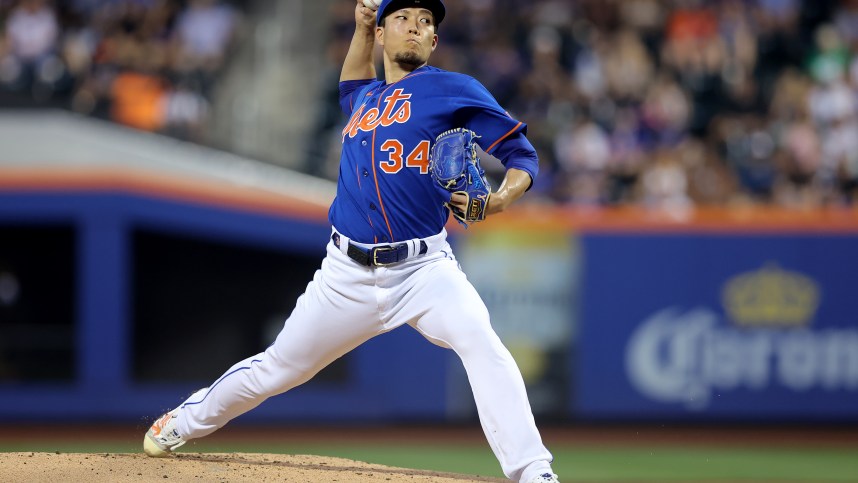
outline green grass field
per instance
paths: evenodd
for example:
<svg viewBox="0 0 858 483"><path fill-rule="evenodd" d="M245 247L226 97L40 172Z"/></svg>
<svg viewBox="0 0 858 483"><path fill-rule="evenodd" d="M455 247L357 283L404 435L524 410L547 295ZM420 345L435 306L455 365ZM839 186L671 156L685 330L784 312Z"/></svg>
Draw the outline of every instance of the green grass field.
<svg viewBox="0 0 858 483"><path fill-rule="evenodd" d="M745 448L718 446L709 447L697 445L690 447L659 445L649 448L618 445L587 447L579 445L551 445L555 459L554 467L564 482L645 482L858 482L858 449L782 448ZM183 452L241 452L326 455L394 466L486 476L503 477L496 461L487 446L468 444L431 445L378 443L362 444L323 443L297 444L269 444L221 443L202 441L188 443ZM40 442L12 443L7 441L0 444L1 452L40 451L111 453L140 452L139 444L127 442L77 444Z"/></svg>

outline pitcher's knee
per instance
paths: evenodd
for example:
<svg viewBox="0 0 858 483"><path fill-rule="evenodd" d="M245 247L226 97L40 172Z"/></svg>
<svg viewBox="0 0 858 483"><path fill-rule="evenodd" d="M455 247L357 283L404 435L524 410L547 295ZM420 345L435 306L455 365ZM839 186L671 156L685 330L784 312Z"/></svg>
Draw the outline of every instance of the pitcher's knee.
<svg viewBox="0 0 858 483"><path fill-rule="evenodd" d="M462 357L467 357L473 354L480 357L493 354L497 354L506 350L496 333L487 324L468 328L456 332L455 336L449 341L453 349Z"/></svg>

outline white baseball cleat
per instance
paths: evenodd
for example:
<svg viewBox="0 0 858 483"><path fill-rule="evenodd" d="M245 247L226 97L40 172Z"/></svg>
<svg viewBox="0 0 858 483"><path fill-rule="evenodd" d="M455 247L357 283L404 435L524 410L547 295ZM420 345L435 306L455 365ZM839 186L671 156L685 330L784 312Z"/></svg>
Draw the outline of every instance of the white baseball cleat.
<svg viewBox="0 0 858 483"><path fill-rule="evenodd" d="M186 442L178 433L176 429L176 418L182 407L190 401L196 404L203 400L208 391L209 387L204 387L193 393L183 404L163 415L155 421L144 436L144 452L148 455L154 457L162 457L166 456L186 443Z"/></svg>
<svg viewBox="0 0 858 483"><path fill-rule="evenodd" d="M537 476L531 479L530 479L528 483L559 483L558 475L551 473L544 473Z"/></svg>
<svg viewBox="0 0 858 483"><path fill-rule="evenodd" d="M176 427L176 417L180 408L176 408L157 419L148 430L144 437L144 451L148 456L155 457L164 457L187 442L178 434Z"/></svg>

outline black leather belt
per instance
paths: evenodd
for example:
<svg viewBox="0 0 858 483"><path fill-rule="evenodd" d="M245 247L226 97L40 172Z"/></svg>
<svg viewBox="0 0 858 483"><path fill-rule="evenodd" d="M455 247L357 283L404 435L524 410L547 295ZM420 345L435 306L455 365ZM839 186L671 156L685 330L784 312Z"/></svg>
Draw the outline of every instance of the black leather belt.
<svg viewBox="0 0 858 483"><path fill-rule="evenodd" d="M407 259L409 250L408 244L404 243L389 245L382 245L369 248L364 248L349 242L347 249L347 255L358 263L364 266L384 266L399 262ZM424 240L420 240L419 254L425 254L429 250ZM335 245L340 248L341 236L337 233L333 233L331 238Z"/></svg>

